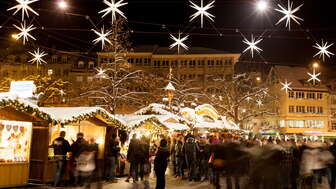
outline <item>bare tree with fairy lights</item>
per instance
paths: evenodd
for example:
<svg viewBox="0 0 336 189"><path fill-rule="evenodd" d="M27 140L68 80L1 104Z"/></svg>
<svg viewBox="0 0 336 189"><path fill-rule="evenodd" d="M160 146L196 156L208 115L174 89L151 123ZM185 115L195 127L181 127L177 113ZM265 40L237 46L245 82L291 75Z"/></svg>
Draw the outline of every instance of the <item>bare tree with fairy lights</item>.
<svg viewBox="0 0 336 189"><path fill-rule="evenodd" d="M242 127L245 122L260 116L273 114L275 113L273 104L276 98L264 84L257 80L250 74L241 74L231 77L233 78L225 79L223 78L215 79L216 83L216 87L213 87L212 94L208 94L208 98L209 98L212 104L220 113L224 115L229 119L233 121L241 127Z"/></svg>
<svg viewBox="0 0 336 189"><path fill-rule="evenodd" d="M112 28L108 37L109 45L105 45L104 50L109 56L109 62L101 63L97 69L96 68L97 73L90 84L85 90L87 90L80 96L87 96L97 105L105 108L112 113L115 113L118 108L122 108L123 105L127 105L128 107L137 106L148 103L152 100L150 93L156 87L153 83L154 79L153 76L140 70L134 70L128 61L126 55L131 46L129 39L130 32L125 29L125 25L126 19L120 18L113 23Z"/></svg>

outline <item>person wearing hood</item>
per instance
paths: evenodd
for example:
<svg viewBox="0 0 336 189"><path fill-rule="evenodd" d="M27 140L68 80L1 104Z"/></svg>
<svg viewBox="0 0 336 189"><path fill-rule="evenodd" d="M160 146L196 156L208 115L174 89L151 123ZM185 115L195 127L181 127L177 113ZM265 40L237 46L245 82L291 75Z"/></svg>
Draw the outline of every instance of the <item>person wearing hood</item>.
<svg viewBox="0 0 336 189"><path fill-rule="evenodd" d="M156 156L154 162L154 170L157 178L156 185L156 189L164 189L165 187L165 174L168 164L170 154L169 151L168 147L168 143L166 139L162 139L160 142L160 145L156 154Z"/></svg>

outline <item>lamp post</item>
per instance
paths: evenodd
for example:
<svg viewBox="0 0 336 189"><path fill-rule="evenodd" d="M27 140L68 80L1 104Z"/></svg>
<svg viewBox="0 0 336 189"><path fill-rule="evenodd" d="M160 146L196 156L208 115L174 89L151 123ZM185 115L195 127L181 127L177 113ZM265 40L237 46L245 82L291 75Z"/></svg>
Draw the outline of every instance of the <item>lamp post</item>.
<svg viewBox="0 0 336 189"><path fill-rule="evenodd" d="M171 104L173 99L174 93L176 89L175 88L170 81L166 87L165 88L166 93L167 91L167 96L170 109L171 108Z"/></svg>

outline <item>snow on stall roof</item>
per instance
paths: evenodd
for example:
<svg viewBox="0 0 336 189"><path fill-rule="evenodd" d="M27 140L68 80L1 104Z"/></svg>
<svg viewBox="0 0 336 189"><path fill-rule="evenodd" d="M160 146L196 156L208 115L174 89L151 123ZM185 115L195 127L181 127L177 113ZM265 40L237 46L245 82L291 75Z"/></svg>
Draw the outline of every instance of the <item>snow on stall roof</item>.
<svg viewBox="0 0 336 189"><path fill-rule="evenodd" d="M29 99L18 98L18 96L8 92L2 92L4 93L0 93L0 100L10 100L15 101L15 100L22 104L26 106L30 106L30 107L39 109L39 107L36 102L35 100Z"/></svg>
<svg viewBox="0 0 336 189"><path fill-rule="evenodd" d="M130 128L132 128L137 125L144 121L148 120L155 117L154 115L140 115L130 114L122 115L118 114L120 115L116 115L116 117L118 120L122 120L125 124L126 125Z"/></svg>
<svg viewBox="0 0 336 189"><path fill-rule="evenodd" d="M71 120L82 115L93 113L100 111L105 113L108 115L109 115L107 111L105 109L98 107L40 107L39 109L49 115L54 120L63 122L66 121Z"/></svg>

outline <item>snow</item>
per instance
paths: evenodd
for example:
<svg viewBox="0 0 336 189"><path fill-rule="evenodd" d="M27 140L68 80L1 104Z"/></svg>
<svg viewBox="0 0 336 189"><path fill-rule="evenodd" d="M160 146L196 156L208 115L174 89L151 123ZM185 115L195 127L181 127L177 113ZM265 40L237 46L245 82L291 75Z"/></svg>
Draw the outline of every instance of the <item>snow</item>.
<svg viewBox="0 0 336 189"><path fill-rule="evenodd" d="M174 86L173 86L171 82L169 82L167 86L166 85L165 90L169 90L174 91L176 90Z"/></svg>

